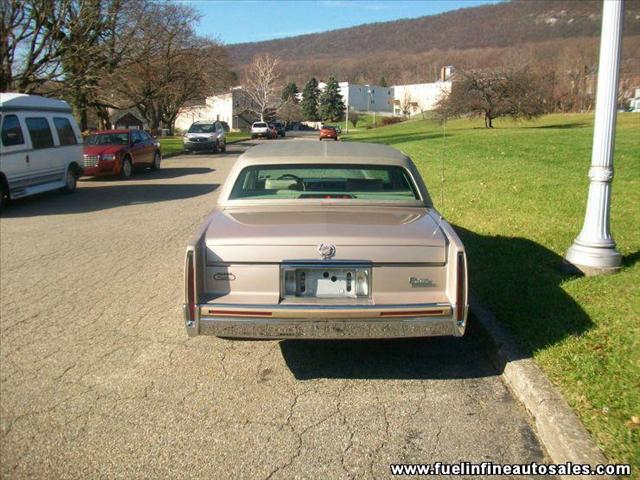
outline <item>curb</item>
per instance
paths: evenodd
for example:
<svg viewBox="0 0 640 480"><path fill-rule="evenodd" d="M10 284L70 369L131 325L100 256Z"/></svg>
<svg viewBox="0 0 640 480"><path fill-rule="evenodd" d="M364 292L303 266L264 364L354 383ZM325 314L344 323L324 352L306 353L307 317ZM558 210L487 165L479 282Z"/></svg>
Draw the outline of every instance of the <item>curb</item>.
<svg viewBox="0 0 640 480"><path fill-rule="evenodd" d="M490 346L489 355L492 362L501 373L503 379L515 396L525 407L535 425L538 437L544 446L553 463L557 464L570 462L574 464L588 464L592 466L609 463L571 408L542 371L533 360L522 353L514 337L501 326L492 312L483 305L473 291L470 296L470 308L485 339ZM612 476L589 477L613 479L618 477ZM562 476L562 478L581 478L578 476Z"/></svg>

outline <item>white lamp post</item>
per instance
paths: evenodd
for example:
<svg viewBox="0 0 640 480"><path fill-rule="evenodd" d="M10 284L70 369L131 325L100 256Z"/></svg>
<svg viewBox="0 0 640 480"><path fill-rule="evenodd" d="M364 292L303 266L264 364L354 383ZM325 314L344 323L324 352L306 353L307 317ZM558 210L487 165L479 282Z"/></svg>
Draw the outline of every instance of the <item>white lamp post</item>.
<svg viewBox="0 0 640 480"><path fill-rule="evenodd" d="M602 26L594 130L591 167L589 171L590 183L585 218L583 228L565 256L565 263L587 275L614 273L620 269L621 258L610 232L610 216L611 182L613 178L613 153L615 138L617 100L624 5L624 0L604 0L603 7Z"/></svg>

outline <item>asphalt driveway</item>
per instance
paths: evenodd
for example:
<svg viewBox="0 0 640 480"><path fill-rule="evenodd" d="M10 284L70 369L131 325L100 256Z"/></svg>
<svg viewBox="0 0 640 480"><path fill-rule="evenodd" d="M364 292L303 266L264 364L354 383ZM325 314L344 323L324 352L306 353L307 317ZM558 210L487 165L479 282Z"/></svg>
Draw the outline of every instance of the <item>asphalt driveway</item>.
<svg viewBox="0 0 640 480"><path fill-rule="evenodd" d="M252 142L230 145L228 154L199 154L166 159L160 172L138 172L131 181L108 179L82 181L75 195L47 194L13 203L0 220L0 476L11 478L389 478L389 463L484 461L521 464L546 459L521 407L515 402L487 358L474 332L463 339L432 339L355 342L274 341L256 342L225 341L210 337L187 338L181 318L183 253L186 241L214 205L218 190L239 152Z"/></svg>

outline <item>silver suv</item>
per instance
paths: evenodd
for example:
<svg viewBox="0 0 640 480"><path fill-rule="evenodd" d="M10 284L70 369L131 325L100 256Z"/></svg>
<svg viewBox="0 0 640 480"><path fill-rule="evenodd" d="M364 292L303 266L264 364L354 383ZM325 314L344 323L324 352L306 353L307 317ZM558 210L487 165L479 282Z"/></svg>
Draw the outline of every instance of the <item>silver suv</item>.
<svg viewBox="0 0 640 480"><path fill-rule="evenodd" d="M200 151L212 151L216 153L220 151L226 152L226 137L225 130L221 122L217 121L200 121L192 124L183 139L183 143L185 152Z"/></svg>

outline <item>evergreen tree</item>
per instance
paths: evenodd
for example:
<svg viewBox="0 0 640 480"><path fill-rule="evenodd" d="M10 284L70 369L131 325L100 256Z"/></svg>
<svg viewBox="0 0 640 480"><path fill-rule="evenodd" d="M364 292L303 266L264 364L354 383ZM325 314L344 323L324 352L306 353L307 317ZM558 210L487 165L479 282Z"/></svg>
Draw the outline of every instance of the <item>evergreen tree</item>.
<svg viewBox="0 0 640 480"><path fill-rule="evenodd" d="M318 104L320 93L317 80L315 78L311 78L304 87L301 105L302 113L305 119L309 121L316 121L319 119L318 112Z"/></svg>
<svg viewBox="0 0 640 480"><path fill-rule="evenodd" d="M384 87L388 87L387 81L386 80L384 76L382 76L379 81L379 86Z"/></svg>
<svg viewBox="0 0 640 480"><path fill-rule="evenodd" d="M298 99L296 95L300 92L295 82L289 82L284 88L281 97L284 103L290 100L294 102L294 103L298 103Z"/></svg>
<svg viewBox="0 0 640 480"><path fill-rule="evenodd" d="M325 89L320 98L319 112L321 119L325 120L336 121L341 119L345 110L345 106L339 90L339 84L335 77L331 76L329 79Z"/></svg>

